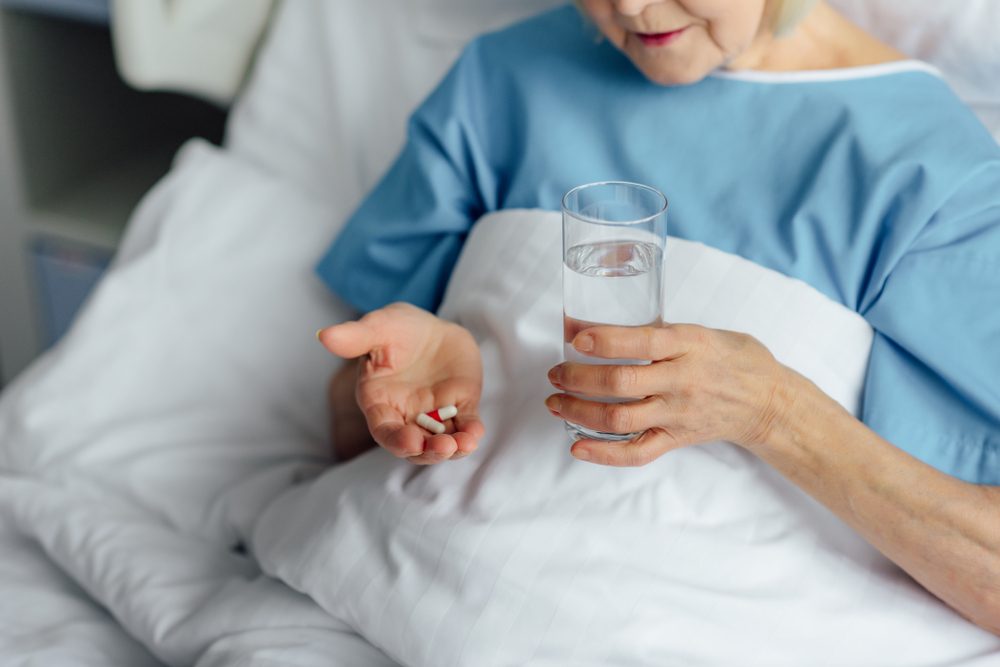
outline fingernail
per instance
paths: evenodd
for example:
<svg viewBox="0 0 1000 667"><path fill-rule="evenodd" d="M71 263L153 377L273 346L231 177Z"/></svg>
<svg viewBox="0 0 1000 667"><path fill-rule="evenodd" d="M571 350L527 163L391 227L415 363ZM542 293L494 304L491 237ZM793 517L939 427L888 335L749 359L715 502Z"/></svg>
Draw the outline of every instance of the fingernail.
<svg viewBox="0 0 1000 667"><path fill-rule="evenodd" d="M594 337L588 334L580 334L574 341L574 347L581 352L591 352L594 348Z"/></svg>
<svg viewBox="0 0 1000 667"><path fill-rule="evenodd" d="M551 384L559 388L562 388L561 382L562 378L562 370L561 366L557 366L548 371L548 378Z"/></svg>
<svg viewBox="0 0 1000 667"><path fill-rule="evenodd" d="M591 458L590 452L587 449L578 448L572 451L573 456L579 460L584 461L589 461Z"/></svg>
<svg viewBox="0 0 1000 667"><path fill-rule="evenodd" d="M316 336L317 340L321 340L321 335L324 330L325 329L318 329L316 332Z"/></svg>
<svg viewBox="0 0 1000 667"><path fill-rule="evenodd" d="M548 398L545 402L548 409L552 412L557 415L561 412L562 405L562 401L558 396L553 396Z"/></svg>

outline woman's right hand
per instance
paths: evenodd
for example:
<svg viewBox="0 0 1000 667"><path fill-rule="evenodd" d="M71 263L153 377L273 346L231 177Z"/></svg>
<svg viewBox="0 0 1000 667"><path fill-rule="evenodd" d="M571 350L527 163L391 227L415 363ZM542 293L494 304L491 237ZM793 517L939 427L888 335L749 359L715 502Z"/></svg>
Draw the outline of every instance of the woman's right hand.
<svg viewBox="0 0 1000 667"><path fill-rule="evenodd" d="M399 303L369 313L359 320L329 327L319 332L319 340L331 353L346 359L361 357L354 396L375 442L395 455L416 464L430 464L463 457L474 451L485 430L477 414L482 386L482 364L478 347L470 333L464 328L411 305ZM458 413L444 434L434 435L415 424L416 415L449 405L456 405Z"/></svg>

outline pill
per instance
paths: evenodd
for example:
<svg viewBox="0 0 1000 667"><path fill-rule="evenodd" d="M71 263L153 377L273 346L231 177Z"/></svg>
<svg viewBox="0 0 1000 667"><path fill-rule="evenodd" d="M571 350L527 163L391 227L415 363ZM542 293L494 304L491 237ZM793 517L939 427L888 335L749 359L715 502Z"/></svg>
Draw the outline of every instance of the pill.
<svg viewBox="0 0 1000 667"><path fill-rule="evenodd" d="M426 413L428 417L442 423L454 417L459 413L455 405L450 405L439 408L436 410Z"/></svg>
<svg viewBox="0 0 1000 667"><path fill-rule="evenodd" d="M434 419L427 414L421 413L416 418L416 423L425 429L435 434L440 434L445 432L445 427L443 423Z"/></svg>

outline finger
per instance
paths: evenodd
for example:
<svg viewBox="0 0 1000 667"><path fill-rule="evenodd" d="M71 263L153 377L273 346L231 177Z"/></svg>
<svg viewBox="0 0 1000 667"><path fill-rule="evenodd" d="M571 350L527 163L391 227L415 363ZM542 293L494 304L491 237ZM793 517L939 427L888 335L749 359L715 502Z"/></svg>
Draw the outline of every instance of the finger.
<svg viewBox="0 0 1000 667"><path fill-rule="evenodd" d="M649 326L641 327L626 327L604 326L592 327L580 332L573 340L573 345L576 350L587 355L601 358L616 359L669 360L682 356L689 348L685 328L677 325L667 325L660 327Z"/></svg>
<svg viewBox="0 0 1000 667"><path fill-rule="evenodd" d="M440 459L424 455L418 455L420 456L410 457L406 459L407 462L415 465L426 466L441 463Z"/></svg>
<svg viewBox="0 0 1000 667"><path fill-rule="evenodd" d="M477 440L472 434L462 431L457 431L451 434L442 434L433 436L425 441L423 454L407 459L411 462L420 465L431 465L449 460L456 460L464 458L474 452L478 445ZM472 430L481 432L485 431L480 422L474 421L468 426L479 427Z"/></svg>
<svg viewBox="0 0 1000 667"><path fill-rule="evenodd" d="M373 406L365 410L365 416L369 431L374 439L378 444L397 456L405 458L422 454L424 449L424 431L414 424L406 424L401 414L389 404L381 403Z"/></svg>
<svg viewBox="0 0 1000 667"><path fill-rule="evenodd" d="M466 454L470 453L478 447L478 441L482 438L485 433L485 427L478 417L475 413L461 413L454 418L453 422L455 429L453 436L456 440L459 452Z"/></svg>
<svg viewBox="0 0 1000 667"><path fill-rule="evenodd" d="M359 357L368 353L377 346L378 342L377 332L368 324L363 321L350 321L322 329L317 333L317 337L327 350L340 357L348 359Z"/></svg>
<svg viewBox="0 0 1000 667"><path fill-rule="evenodd" d="M438 434L426 439L424 445L424 455L434 460L443 461L449 459L458 451L458 446L454 436L447 434Z"/></svg>
<svg viewBox="0 0 1000 667"><path fill-rule="evenodd" d="M463 456L473 453L478 447L478 439L465 432L456 432L453 435L457 445L457 451L455 456Z"/></svg>
<svg viewBox="0 0 1000 667"><path fill-rule="evenodd" d="M425 439L423 453L417 456L409 457L408 461L417 465L434 465L452 459L458 452L457 444L455 440L451 435L445 434L438 434Z"/></svg>
<svg viewBox="0 0 1000 667"><path fill-rule="evenodd" d="M663 423L666 406L662 397L658 395L637 401L621 403L608 403L591 401L563 394L549 396L545 405L557 416L590 429L607 433L624 434L645 431Z"/></svg>
<svg viewBox="0 0 1000 667"><path fill-rule="evenodd" d="M387 440L383 446L394 455L401 458L408 458L421 455L423 451L426 435L424 431L416 425L408 424L393 433Z"/></svg>
<svg viewBox="0 0 1000 667"><path fill-rule="evenodd" d="M626 442L608 442L593 440L580 440L573 445L571 452L576 459L600 465L619 467L636 467L646 465L668 452L682 447L684 443L680 442L663 429L651 429L634 439Z"/></svg>
<svg viewBox="0 0 1000 667"><path fill-rule="evenodd" d="M560 390L595 396L602 396L622 398L641 398L661 392L664 388L663 369L656 365L620 365L586 364L566 362L550 369L548 377L551 384Z"/></svg>

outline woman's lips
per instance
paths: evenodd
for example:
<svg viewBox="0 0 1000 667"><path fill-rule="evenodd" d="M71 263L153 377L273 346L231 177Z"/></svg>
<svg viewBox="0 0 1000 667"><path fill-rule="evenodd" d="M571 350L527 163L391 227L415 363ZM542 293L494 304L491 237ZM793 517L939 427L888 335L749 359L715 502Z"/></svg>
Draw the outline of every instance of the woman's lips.
<svg viewBox="0 0 1000 667"><path fill-rule="evenodd" d="M635 33L639 40L646 46L653 47L664 46L674 41L686 31L686 27L682 29L660 33Z"/></svg>

